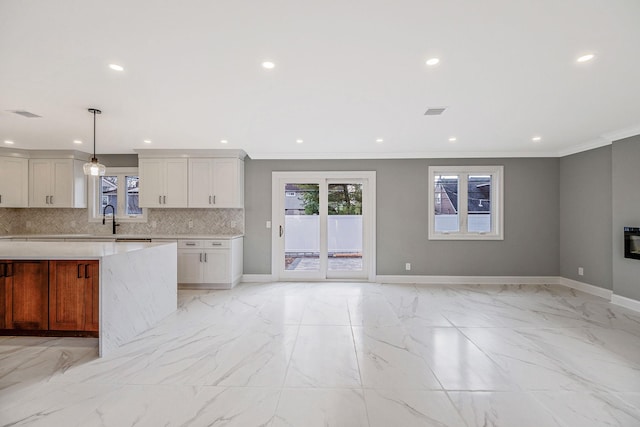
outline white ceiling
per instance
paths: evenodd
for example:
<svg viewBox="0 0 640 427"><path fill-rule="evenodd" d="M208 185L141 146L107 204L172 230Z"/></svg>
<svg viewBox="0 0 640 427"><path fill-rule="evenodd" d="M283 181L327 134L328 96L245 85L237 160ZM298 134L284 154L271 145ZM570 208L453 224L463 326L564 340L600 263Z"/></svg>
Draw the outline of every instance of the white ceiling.
<svg viewBox="0 0 640 427"><path fill-rule="evenodd" d="M131 153L138 148L240 148L254 158L350 158L560 155L603 144L609 139L640 129L640 0L323 0L199 0L168 1L134 0L0 0L0 140L14 140L13 148L92 150L92 119L87 107L102 108L97 124L97 153ZM448 106L442 116L423 116L426 108ZM10 110L27 110L43 117L34 119L20 117ZM586 53L596 53L594 61L578 64L575 58ZM424 63L431 56L442 60L435 68ZM126 67L122 73L107 68L110 62ZM260 66L265 59L277 65L270 71ZM543 140L531 142L537 134Z"/></svg>

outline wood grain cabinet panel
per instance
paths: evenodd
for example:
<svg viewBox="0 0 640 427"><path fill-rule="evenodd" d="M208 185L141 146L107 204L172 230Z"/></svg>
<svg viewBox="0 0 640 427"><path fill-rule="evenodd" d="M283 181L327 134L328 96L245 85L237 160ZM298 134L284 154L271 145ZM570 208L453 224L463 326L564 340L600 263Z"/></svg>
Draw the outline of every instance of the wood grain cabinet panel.
<svg viewBox="0 0 640 427"><path fill-rule="evenodd" d="M0 324L5 329L30 330L48 330L48 281L49 273L47 261L15 261L0 261L0 289L4 295L0 299L3 310L3 320Z"/></svg>
<svg viewBox="0 0 640 427"><path fill-rule="evenodd" d="M98 261L75 261L50 261L49 292L49 329L65 331L98 331L98 286L99 278Z"/></svg>

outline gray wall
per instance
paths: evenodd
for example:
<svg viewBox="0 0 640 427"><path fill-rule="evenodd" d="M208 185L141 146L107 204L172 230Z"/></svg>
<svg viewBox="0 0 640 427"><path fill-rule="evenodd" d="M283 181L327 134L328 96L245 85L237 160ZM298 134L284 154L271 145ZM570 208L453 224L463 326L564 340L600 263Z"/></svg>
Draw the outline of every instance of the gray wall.
<svg viewBox="0 0 640 427"><path fill-rule="evenodd" d="M271 234L264 222L271 219L271 171L356 170L372 170L377 172L377 275L413 275L526 276L559 276L559 158L516 158L512 159L423 159L379 160L245 160L245 241L244 274L271 274ZM429 241L427 237L428 165L504 165L505 201L505 241ZM412 262L412 270L408 272L404 270L405 262Z"/></svg>
<svg viewBox="0 0 640 427"><path fill-rule="evenodd" d="M613 218L613 288L615 294L640 301L640 260L624 259L623 226L640 227L640 135L613 142L612 147Z"/></svg>
<svg viewBox="0 0 640 427"><path fill-rule="evenodd" d="M560 158L560 276L607 289L612 289L612 249L611 245L612 233L612 196L611 145ZM584 267L584 276L578 276L578 267Z"/></svg>

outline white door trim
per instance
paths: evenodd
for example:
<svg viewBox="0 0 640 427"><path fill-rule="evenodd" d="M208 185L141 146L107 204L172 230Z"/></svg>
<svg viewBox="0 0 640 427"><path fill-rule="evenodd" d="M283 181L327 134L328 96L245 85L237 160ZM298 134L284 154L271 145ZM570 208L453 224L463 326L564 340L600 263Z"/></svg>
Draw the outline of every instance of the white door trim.
<svg viewBox="0 0 640 427"><path fill-rule="evenodd" d="M285 226L279 222L284 208L281 204L280 186L283 180L291 182L308 182L313 183L321 181L321 192L323 187L322 182L337 179L346 179L363 180L367 182L366 189L368 195L363 194L363 212L367 212L363 217L363 248L369 257L366 269L367 276L365 280L374 281L376 276L376 171L297 171L287 172L275 170L272 174L272 241L271 254L272 264L271 271L275 280L300 280L299 278L291 277L284 278L280 277L280 226ZM320 231L326 233L326 223L323 231L322 225ZM311 280L323 279L327 280L326 276ZM322 271L323 275L326 269Z"/></svg>

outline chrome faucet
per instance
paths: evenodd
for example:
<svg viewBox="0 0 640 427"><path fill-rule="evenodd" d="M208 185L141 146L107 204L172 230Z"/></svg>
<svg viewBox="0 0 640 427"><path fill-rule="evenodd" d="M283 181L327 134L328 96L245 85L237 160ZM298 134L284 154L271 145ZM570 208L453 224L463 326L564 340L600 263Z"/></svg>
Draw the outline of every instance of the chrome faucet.
<svg viewBox="0 0 640 427"><path fill-rule="evenodd" d="M116 227L121 225L117 223L116 222L115 209L113 205L109 204L104 207L103 212L103 217L102 224L104 225L106 221L106 211L109 206L112 210L112 234L116 235Z"/></svg>

